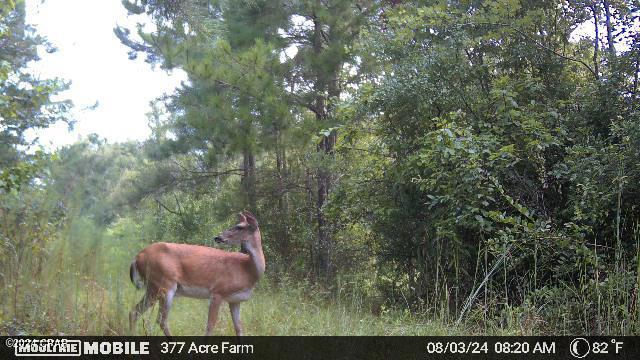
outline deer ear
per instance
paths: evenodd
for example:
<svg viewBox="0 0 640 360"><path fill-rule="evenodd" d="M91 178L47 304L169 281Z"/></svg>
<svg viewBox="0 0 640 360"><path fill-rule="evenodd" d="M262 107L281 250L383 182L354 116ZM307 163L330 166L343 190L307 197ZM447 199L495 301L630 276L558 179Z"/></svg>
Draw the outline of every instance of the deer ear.
<svg viewBox="0 0 640 360"><path fill-rule="evenodd" d="M247 212L245 212L246 216L246 219L247 223L255 229L259 228L258 227L258 223L255 217L249 213Z"/></svg>
<svg viewBox="0 0 640 360"><path fill-rule="evenodd" d="M251 212L247 210L243 210L243 214L248 218L250 217L255 219L255 217Z"/></svg>
<svg viewBox="0 0 640 360"><path fill-rule="evenodd" d="M239 222L247 222L247 219L243 213L238 213L238 218Z"/></svg>

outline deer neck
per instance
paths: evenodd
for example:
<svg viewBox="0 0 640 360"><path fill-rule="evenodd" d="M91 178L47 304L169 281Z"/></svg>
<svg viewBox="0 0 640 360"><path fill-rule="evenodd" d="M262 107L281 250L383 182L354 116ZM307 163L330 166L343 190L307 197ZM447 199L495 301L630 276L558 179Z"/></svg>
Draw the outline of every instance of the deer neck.
<svg viewBox="0 0 640 360"><path fill-rule="evenodd" d="M258 279L262 276L265 270L266 265L261 243L261 235L259 230L256 230L254 240L246 243L245 248L251 260L252 267L253 267Z"/></svg>

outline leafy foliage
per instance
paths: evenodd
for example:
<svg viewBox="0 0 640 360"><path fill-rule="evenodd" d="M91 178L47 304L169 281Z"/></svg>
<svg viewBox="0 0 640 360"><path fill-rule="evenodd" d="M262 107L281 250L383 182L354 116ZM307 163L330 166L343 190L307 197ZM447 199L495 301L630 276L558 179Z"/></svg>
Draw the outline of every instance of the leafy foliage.
<svg viewBox="0 0 640 360"><path fill-rule="evenodd" d="M1 265L7 296L13 295L13 316L24 323L27 313L43 308L36 298L19 305L20 294L29 299L22 275L8 271L21 264L42 278L42 267L55 266L53 253L71 245L70 268L93 276L91 280L76 278L78 293L96 288L120 289L121 272L137 249L153 241L185 242L215 247L210 239L229 223L234 212L248 208L259 216L268 265L268 286L275 299L318 297L333 303L348 297L357 308L384 319L433 319L466 332L534 334L638 334L640 314L637 304L640 270L640 126L638 92L640 40L636 1L495 0L491 1L192 1L138 0L122 2L130 14L147 14L156 25L154 30L115 28L115 35L131 49L130 58L143 53L151 64L186 71L189 79L173 94L153 102L149 120L153 136L143 143L109 144L94 136L58 151L52 159L20 153L23 132L10 129L44 126L61 117L49 97L59 86L17 86L24 60L35 56L32 46L0 68L0 114L14 122L1 129L13 142L1 164L3 253L13 255ZM3 26L0 40L36 41L24 33L7 31ZM25 114L10 88L36 99ZM82 330L120 333L123 320L115 316L105 330ZM107 307L115 313L125 294L118 289ZM19 16L1 18L14 29L19 28ZM62 314L69 310L62 295L56 305ZM294 293L292 280L307 292Z"/></svg>

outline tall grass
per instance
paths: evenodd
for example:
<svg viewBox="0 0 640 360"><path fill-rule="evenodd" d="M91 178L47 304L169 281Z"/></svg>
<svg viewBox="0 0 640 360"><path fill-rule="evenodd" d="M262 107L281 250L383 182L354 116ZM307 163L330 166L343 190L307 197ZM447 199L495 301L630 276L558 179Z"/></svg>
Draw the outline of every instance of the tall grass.
<svg viewBox="0 0 640 360"><path fill-rule="evenodd" d="M4 299L0 307L0 334L61 335L125 335L130 333L128 327L128 313L144 292L136 289L129 281L128 267L132 258L145 244L137 235L139 228L130 221L107 230L97 228L89 219L79 218L69 223L48 245L41 272L36 273L32 259L25 259L23 268L13 283L19 285L15 307L5 300L13 298L15 288L11 283L0 290L0 299ZM243 304L241 312L246 334L251 335L438 335L463 334L463 330L455 330L440 323L425 320L406 311L387 311L379 316L372 314L365 299L354 297L347 291L328 294L303 283L281 278L274 279L267 276L259 284L252 298ZM200 335L204 333L208 309L208 301L177 297L168 320L175 335ZM162 335L156 321L157 305L141 317L135 330L138 335ZM215 334L233 336L234 332L228 309L221 309Z"/></svg>
<svg viewBox="0 0 640 360"><path fill-rule="evenodd" d="M598 272L583 271L580 288L564 283L552 288L537 288L533 282L529 291L534 301L516 306L501 301L499 288L504 284L487 289L488 279L478 281L477 294L456 317L440 309L449 308L455 290L442 283L442 302L420 311L414 308L382 306L358 289L365 275L339 279L336 290L328 292L302 281L279 277L268 272L258 285L253 297L242 305L241 312L246 334L251 335L454 335L477 334L518 335L560 334L633 334L638 332L639 311L636 302L637 277L632 274L609 274L606 279L598 279ZM18 272L15 261L2 262L3 286L0 290L0 334L129 335L128 314L133 305L144 295L129 282L128 267L134 255L149 242L142 239L143 229L132 220L123 220L105 229L97 227L90 219L78 217L54 235L42 251L24 250ZM201 335L205 331L208 301L177 297L169 318L170 326L175 335ZM135 331L139 335L162 335L156 322L157 304L141 318ZM215 334L227 335L235 334L227 307L221 309ZM638 253L633 259L625 259L640 269ZM502 273L501 263L497 265L495 274Z"/></svg>

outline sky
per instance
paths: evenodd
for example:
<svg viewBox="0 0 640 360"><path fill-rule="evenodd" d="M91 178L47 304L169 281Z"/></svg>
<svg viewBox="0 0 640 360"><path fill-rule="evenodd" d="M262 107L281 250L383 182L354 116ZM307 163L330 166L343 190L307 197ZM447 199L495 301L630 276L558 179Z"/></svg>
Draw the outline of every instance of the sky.
<svg viewBox="0 0 640 360"><path fill-rule="evenodd" d="M27 22L34 26L39 34L45 37L59 50L51 54L41 51L41 60L31 64L30 71L42 78L60 78L71 82L70 89L62 93L56 99L71 99L75 105L70 115L75 121L74 130L70 132L66 124L57 124L49 128L29 133L30 138L39 138L39 143L52 150L71 143L91 133L95 133L111 142L146 139L150 134L146 114L150 109L150 101L166 93L170 93L188 77L181 69L170 73L144 62L144 53L135 60L128 60L128 48L122 44L113 33L113 28L118 25L133 29L136 22L144 22L144 16L129 16L119 0L27 0ZM572 40L593 34L593 23L586 22L572 33ZM294 47L286 50L284 55L291 57L298 51ZM98 106L94 109L88 109L97 102Z"/></svg>
<svg viewBox="0 0 640 360"><path fill-rule="evenodd" d="M49 54L40 50L41 60L30 65L30 72L42 78L60 78L71 82L69 90L62 93L56 99L70 99L75 104L70 116L76 121L73 131L69 131L66 124L57 124L49 128L30 133L31 138L39 137L39 142L50 150L75 142L78 138L95 133L111 142L146 139L150 134L146 114L150 109L149 101L166 93L170 93L186 79L186 74L180 70L169 73L144 62L144 53L135 60L128 60L128 48L120 43L112 29L117 25L133 28L134 23L145 19L128 17L127 12L118 0L27 0L27 22L34 26L38 34L47 38L59 51ZM87 109L97 102L98 106L93 110Z"/></svg>

